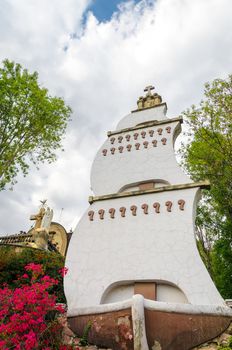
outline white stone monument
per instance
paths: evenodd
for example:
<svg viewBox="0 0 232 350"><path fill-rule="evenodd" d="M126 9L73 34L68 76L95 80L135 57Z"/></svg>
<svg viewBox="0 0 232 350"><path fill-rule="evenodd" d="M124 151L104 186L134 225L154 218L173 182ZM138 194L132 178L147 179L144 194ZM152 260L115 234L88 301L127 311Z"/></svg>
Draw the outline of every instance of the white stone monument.
<svg viewBox="0 0 232 350"><path fill-rule="evenodd" d="M115 131L109 132L107 139L96 155L91 172L91 187L95 195L89 198L90 206L80 221L73 235L69 248L66 262L69 272L65 280L65 291L68 303L69 315L81 315L83 309L83 314L93 313L99 305L106 305L113 303L119 303L132 298L134 294L141 294L147 299L159 302L182 304L217 306L224 307L224 302L211 279L199 255L194 235L195 208L200 195L200 189L209 186L206 182L194 183L182 170L176 160L174 150L174 143L181 130L182 118L166 118L167 107L158 94L151 94L153 87L149 86L145 97L140 97L138 101L138 109L123 118L119 123ZM147 349L145 345L135 349ZM102 310L109 311L102 306Z"/></svg>

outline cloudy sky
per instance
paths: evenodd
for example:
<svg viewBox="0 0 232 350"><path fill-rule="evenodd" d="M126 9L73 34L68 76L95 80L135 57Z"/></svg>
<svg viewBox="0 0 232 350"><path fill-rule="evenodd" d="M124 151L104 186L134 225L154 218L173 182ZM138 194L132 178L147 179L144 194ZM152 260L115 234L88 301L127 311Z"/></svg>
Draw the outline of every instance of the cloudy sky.
<svg viewBox="0 0 232 350"><path fill-rule="evenodd" d="M30 228L29 215L38 211L39 199L48 198L48 204L55 210L54 220L59 221L68 229L73 228L88 205L88 197L91 193L89 179L91 163L97 150L106 138L106 132L115 128L117 121L136 107L136 99L141 95L145 85L154 84L156 88L168 105L168 117L175 117L192 104L197 104L202 97L204 83L218 77L225 78L232 70L232 0L146 0L140 1L90 0L1 0L0 13L0 60L7 58L20 63L31 71L38 71L40 84L47 87L51 94L64 97L65 101L72 107L73 113L64 144L66 152L58 154L58 161L52 165L42 165L39 171L32 168L29 175L25 178L19 176L13 191L6 190L0 193L0 235L13 233Z"/></svg>

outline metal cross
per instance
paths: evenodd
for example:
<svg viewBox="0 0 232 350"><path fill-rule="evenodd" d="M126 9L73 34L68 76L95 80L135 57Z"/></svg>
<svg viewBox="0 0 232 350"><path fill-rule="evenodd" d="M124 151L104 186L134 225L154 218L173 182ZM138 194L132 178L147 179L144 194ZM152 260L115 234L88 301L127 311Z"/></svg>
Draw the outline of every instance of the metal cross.
<svg viewBox="0 0 232 350"><path fill-rule="evenodd" d="M153 88L155 87L151 85L146 87L145 87L144 91L147 92L147 96L151 96L151 90L155 89Z"/></svg>

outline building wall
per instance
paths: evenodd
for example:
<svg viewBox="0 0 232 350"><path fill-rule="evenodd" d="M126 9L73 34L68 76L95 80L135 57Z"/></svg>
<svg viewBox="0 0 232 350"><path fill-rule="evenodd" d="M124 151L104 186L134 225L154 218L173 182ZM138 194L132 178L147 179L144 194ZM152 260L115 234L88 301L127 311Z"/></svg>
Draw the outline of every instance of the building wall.
<svg viewBox="0 0 232 350"><path fill-rule="evenodd" d="M196 203L199 196L199 188L188 188L182 189L176 185L175 190L168 189L164 191L130 196L119 198L112 196L108 199L104 198L93 202L80 221L73 235L66 259L66 266L70 269L65 281L65 291L68 302L69 312L78 307L86 307L99 305L102 301L107 302L120 300L132 295L132 290L130 285L136 282L142 283L148 281L165 281L169 286L159 286L157 290L158 299L171 302L175 301L196 304L211 304L224 305L223 301L212 281L198 253L194 236L194 227ZM192 183L188 176L184 174L176 161L173 146L180 129L180 122L176 120L169 121L166 117L166 104L140 111L128 115L120 121L117 127L118 133L112 133L98 152L94 161L91 172L91 187L96 196L114 194L137 189L139 183L153 182L174 185ZM120 129L134 127L139 124L156 120L161 121L160 125L147 126L134 130L120 131ZM184 203L184 207L179 206L179 199ZM134 133L138 133L136 141ZM157 212L157 202L160 208ZM132 147L128 150L129 143ZM153 130L152 136L149 130ZM110 291L107 296L106 290ZM114 285L115 289L110 288Z"/></svg>
<svg viewBox="0 0 232 350"><path fill-rule="evenodd" d="M94 202L84 215L73 235L66 262L69 272L65 281L65 290L70 310L78 305L89 306L99 305L104 291L111 285L120 281L131 281L156 280L165 281L178 287L185 294L188 301L193 304L223 304L223 300L216 289L199 255L196 245L193 228L195 208L195 200L197 193L197 188L163 192ZM183 199L185 203L184 210L179 210L178 199ZM156 202L160 203L160 213L156 213L153 205ZM148 214L144 214L142 207L144 203L148 204ZM135 217L130 209L133 204L138 208ZM167 211L166 201L172 201L171 212ZM126 209L125 217L121 216L120 209L123 205ZM111 208L115 208L115 217L111 218L109 212ZM104 218L100 220L99 210L105 210ZM93 221L90 221L89 210L94 212Z"/></svg>
<svg viewBox="0 0 232 350"><path fill-rule="evenodd" d="M124 132L119 135L114 135L108 138L98 152L93 163L91 171L91 188L95 195L104 195L118 192L125 186L137 182L160 179L173 185L175 184L188 183L193 182L184 174L176 160L173 148L173 140L176 130L180 128L180 122L170 122L160 126L148 127L128 132ZM137 140L134 140L134 133L139 133ZM166 131L167 126L171 128L170 134ZM154 131L152 138L149 133L150 129ZM115 138L114 145L110 141L113 136ZM158 129L162 128L162 134L159 136ZM130 135L130 140L126 141L126 135ZM123 137L121 142L117 141L119 136ZM154 140L158 141L155 148L153 144ZM143 132L147 133L143 139L141 134ZM167 143L164 145L162 141L165 137ZM118 147L124 147L121 154ZM129 152L126 146L131 145L131 149ZM144 142L148 142L147 148L144 147ZM110 153L112 148L115 149L114 154ZM136 149L136 144L139 144L139 150ZM103 150L108 150L105 156Z"/></svg>

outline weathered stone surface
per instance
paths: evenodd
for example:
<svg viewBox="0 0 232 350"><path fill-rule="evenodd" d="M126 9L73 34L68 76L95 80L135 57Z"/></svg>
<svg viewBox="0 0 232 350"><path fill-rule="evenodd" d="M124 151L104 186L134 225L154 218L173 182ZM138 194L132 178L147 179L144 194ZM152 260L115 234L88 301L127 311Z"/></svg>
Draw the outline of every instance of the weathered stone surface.
<svg viewBox="0 0 232 350"><path fill-rule="evenodd" d="M229 339L231 336L230 334L224 333L218 338L218 341L219 345L224 346L228 344Z"/></svg>
<svg viewBox="0 0 232 350"><path fill-rule="evenodd" d="M194 349L191 350L217 350L218 348L218 346L224 346L228 345L228 342L231 336L232 332L232 322L229 327L218 337L206 343L194 348Z"/></svg>
<svg viewBox="0 0 232 350"><path fill-rule="evenodd" d="M154 346L153 344L152 350L162 350L160 343L158 341L154 341Z"/></svg>

